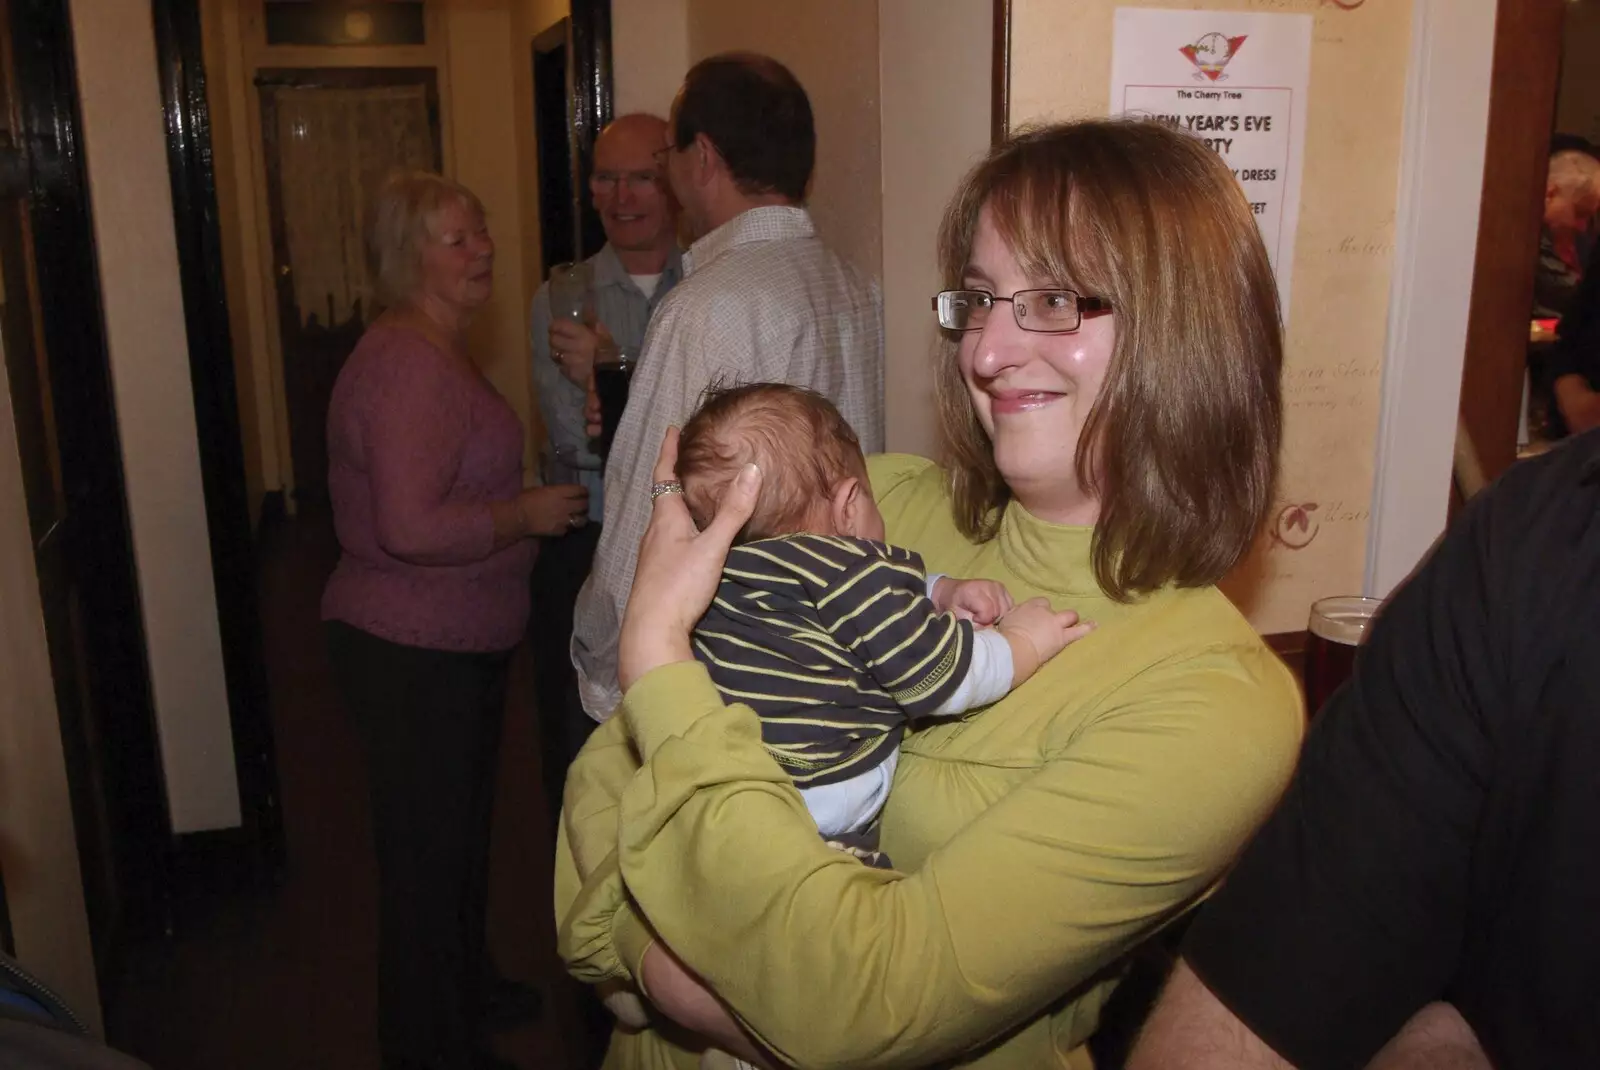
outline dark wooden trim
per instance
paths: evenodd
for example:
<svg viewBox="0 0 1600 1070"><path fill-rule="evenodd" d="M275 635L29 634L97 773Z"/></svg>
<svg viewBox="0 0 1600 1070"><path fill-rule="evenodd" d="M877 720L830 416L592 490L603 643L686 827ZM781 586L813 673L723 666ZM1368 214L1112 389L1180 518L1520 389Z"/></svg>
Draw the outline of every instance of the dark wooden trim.
<svg viewBox="0 0 1600 1070"><path fill-rule="evenodd" d="M347 0L346 4L270 3L264 5L261 18L267 47L418 47L426 44L427 17L423 0L352 3ZM345 29L347 15L359 11L369 18L369 33L360 40L352 38Z"/></svg>
<svg viewBox="0 0 1600 1070"><path fill-rule="evenodd" d="M276 489L265 493L262 498L257 527L258 533L270 527L283 522L287 519L287 512L285 495L283 489Z"/></svg>
<svg viewBox="0 0 1600 1070"><path fill-rule="evenodd" d="M575 260L597 253L604 240L599 219L583 191L587 188L585 178L592 172L594 140L613 116L611 17L610 0L573 0L570 13L571 31L569 59L570 89L569 107L575 235Z"/></svg>
<svg viewBox="0 0 1600 1070"><path fill-rule="evenodd" d="M568 41L568 31L570 24L570 19L564 18L533 37L532 42L532 49L534 53L545 53L566 48Z"/></svg>
<svg viewBox="0 0 1600 1070"><path fill-rule="evenodd" d="M56 0L11 0L7 5L17 142L26 158L33 264L60 460L60 476L68 514L66 558L80 566L93 565L94 575L78 575L87 690L98 720L93 740L77 709L61 707L62 735L81 858L108 845L116 884L109 917L91 932L104 1001L126 931L159 918L165 883L162 846L170 835L122 463L122 453L101 302L101 287L83 148L72 32L67 6ZM109 800L105 845L92 837L95 792ZM87 757L94 750L115 760L101 766L99 784Z"/></svg>
<svg viewBox="0 0 1600 1070"><path fill-rule="evenodd" d="M993 44L991 122L991 143L999 143L1007 136L1009 125L1012 0L993 0Z"/></svg>
<svg viewBox="0 0 1600 1070"><path fill-rule="evenodd" d="M158 65L165 120L176 235L200 461L225 674L244 827L276 859L282 858L282 830L258 600L254 535L251 525L235 368L230 333L198 0L159 0L153 6Z"/></svg>
<svg viewBox="0 0 1600 1070"><path fill-rule="evenodd" d="M222 894L258 892L281 883L284 871L274 854L262 850L261 837L252 830L244 827L181 834L173 838L170 855L175 913L182 918Z"/></svg>
<svg viewBox="0 0 1600 1070"><path fill-rule="evenodd" d="M1564 0L1498 0L1487 134L1491 149L1486 158L1461 395L1460 412L1487 478L1493 480L1514 462L1543 199L1561 53Z"/></svg>

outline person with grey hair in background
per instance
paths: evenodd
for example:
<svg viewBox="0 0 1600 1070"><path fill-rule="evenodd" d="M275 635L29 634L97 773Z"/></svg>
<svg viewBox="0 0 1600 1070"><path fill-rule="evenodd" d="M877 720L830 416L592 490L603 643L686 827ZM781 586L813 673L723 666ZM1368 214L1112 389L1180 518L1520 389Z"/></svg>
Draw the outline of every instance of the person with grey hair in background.
<svg viewBox="0 0 1600 1070"><path fill-rule="evenodd" d="M490 823L510 652L522 639L529 611L528 577L538 548L533 539L587 524L587 492L577 485L523 488L523 430L516 413L475 364L465 342L468 324L491 298L494 251L481 202L469 189L433 173L393 174L375 194L369 212L368 249L383 311L367 329L337 378L328 412L329 486L341 556L323 594L321 610L332 668L361 739L369 785L379 882L378 1034L384 1070L456 1070L503 1065L477 1047L479 1028L534 1012L533 991L496 978L484 947Z"/></svg>
<svg viewBox="0 0 1600 1070"><path fill-rule="evenodd" d="M1591 151L1580 148L1562 148L1552 153L1549 161L1543 207L1539 259L1535 274L1534 318L1559 318L1567 312L1583 275L1585 262L1588 257L1593 222L1600 209L1600 162Z"/></svg>

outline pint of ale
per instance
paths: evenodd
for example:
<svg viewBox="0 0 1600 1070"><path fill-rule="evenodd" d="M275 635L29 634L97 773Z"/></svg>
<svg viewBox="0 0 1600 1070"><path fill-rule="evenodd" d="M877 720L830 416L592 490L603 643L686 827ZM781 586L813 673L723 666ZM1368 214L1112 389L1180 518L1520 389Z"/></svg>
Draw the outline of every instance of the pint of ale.
<svg viewBox="0 0 1600 1070"><path fill-rule="evenodd" d="M1357 646L1364 640L1368 628L1381 603L1378 599L1353 596L1324 598L1314 603L1311 610L1304 658L1303 673L1308 713L1313 716L1323 707L1327 700L1351 675Z"/></svg>
<svg viewBox="0 0 1600 1070"><path fill-rule="evenodd" d="M637 361L625 350L598 356L594 367L595 387L600 401L602 432L597 443L597 453L603 458L607 457L627 404L631 377Z"/></svg>

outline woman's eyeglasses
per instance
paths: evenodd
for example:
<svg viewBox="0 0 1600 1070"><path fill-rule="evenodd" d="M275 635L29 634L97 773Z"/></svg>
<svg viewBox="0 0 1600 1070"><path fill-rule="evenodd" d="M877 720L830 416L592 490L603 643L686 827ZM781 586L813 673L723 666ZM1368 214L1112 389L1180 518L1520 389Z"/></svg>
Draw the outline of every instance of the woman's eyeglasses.
<svg viewBox="0 0 1600 1070"><path fill-rule="evenodd" d="M996 296L986 290L944 290L934 297L933 304L940 326L948 330L964 332L983 329L996 302L1010 302L1016 323L1022 330L1038 333L1068 333L1078 330L1085 317L1109 313L1112 307L1108 299L1096 297L1085 297L1070 289L1034 289L1018 291L1009 297Z"/></svg>

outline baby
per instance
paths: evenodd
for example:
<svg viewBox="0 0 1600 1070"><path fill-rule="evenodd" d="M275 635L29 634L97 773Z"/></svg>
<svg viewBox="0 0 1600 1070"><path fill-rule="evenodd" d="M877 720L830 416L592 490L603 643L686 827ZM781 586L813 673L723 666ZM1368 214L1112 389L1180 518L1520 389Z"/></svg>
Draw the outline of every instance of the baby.
<svg viewBox="0 0 1600 1070"><path fill-rule="evenodd" d="M761 718L764 744L794 781L825 840L876 866L889 866L878 846L878 819L891 785L907 720L956 714L995 702L1091 627L1071 612L1056 613L1042 597L1016 605L1002 584L927 574L917 553L884 543L884 523L868 486L866 464L856 436L832 404L814 391L780 384L757 383L710 391L680 434L677 470L690 513L703 528L736 472L753 460L764 476L756 509L726 563L717 597L694 631L694 647L726 701L749 704Z"/></svg>

